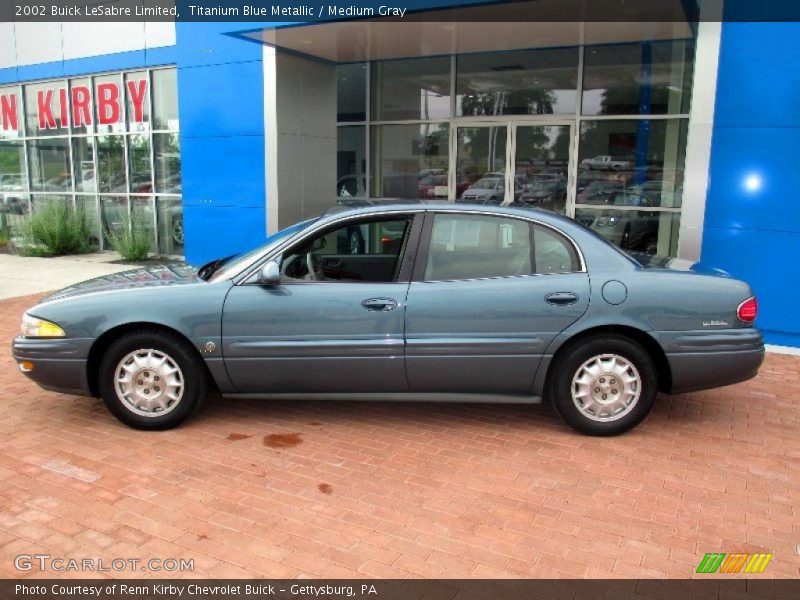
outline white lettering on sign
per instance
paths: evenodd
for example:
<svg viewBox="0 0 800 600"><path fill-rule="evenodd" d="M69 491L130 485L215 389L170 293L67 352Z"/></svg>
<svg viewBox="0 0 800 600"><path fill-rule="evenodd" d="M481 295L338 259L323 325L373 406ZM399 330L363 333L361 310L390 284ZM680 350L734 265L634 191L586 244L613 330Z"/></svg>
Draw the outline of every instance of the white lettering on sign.
<svg viewBox="0 0 800 600"><path fill-rule="evenodd" d="M34 103L36 110L36 118L39 130L56 129L66 126L70 118L73 127L92 126L94 117L91 108L91 95L89 86L75 85L69 90L63 86L50 88L38 91ZM95 101L97 108L97 122L101 125L117 123L121 118L125 98L130 100L130 121L137 123L144 123L144 109L147 96L148 79L126 81L124 94L117 83L110 82L98 83L95 89ZM3 131L14 131L19 129L19 106L16 93L0 94L0 125Z"/></svg>

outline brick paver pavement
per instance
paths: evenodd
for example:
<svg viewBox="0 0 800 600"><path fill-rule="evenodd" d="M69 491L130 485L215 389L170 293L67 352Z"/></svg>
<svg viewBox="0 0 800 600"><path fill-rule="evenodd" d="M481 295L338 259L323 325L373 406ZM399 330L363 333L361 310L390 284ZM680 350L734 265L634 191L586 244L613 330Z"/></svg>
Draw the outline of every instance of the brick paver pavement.
<svg viewBox="0 0 800 600"><path fill-rule="evenodd" d="M16 372L8 350L22 311L36 299L30 296L0 303L0 575L14 578L13 556L41 551L60 558L194 558L195 576L244 577L690 577L705 552L774 552L764 577L800 577L800 411L797 388L800 377L800 358L770 354L757 380L724 389L658 399L653 415L633 433L612 439L583 438L560 423L548 407L420 404L226 401L212 396L201 413L176 431L147 433L126 428L110 416L99 400L45 393Z"/></svg>

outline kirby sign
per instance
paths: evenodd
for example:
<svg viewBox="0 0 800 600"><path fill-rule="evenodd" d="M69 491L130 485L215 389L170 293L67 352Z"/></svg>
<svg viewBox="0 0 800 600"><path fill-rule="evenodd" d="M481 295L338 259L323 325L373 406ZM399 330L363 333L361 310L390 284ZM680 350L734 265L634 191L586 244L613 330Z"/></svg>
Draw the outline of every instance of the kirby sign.
<svg viewBox="0 0 800 600"><path fill-rule="evenodd" d="M112 125L122 121L123 101L123 93L127 95L129 102L129 120L133 123L143 123L147 91L148 80L143 78L126 80L123 92L118 82L104 82L96 84L95 91L96 116L91 109L91 91L88 85L73 85L69 90L65 84L51 88L38 89L34 103L36 112L28 111L35 116L39 131L65 128L70 121L73 128L93 125L95 118L98 125ZM20 120L20 108L17 92L0 93L0 125L4 132L19 130Z"/></svg>

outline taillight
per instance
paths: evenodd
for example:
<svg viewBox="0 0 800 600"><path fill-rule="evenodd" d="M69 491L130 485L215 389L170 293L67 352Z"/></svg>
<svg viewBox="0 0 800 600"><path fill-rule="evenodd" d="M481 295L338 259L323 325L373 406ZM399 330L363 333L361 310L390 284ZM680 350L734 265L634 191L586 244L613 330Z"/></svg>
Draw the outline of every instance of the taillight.
<svg viewBox="0 0 800 600"><path fill-rule="evenodd" d="M757 316L758 308L758 304L755 297L751 297L740 304L737 310L737 315L740 320L747 323L751 323L754 322Z"/></svg>

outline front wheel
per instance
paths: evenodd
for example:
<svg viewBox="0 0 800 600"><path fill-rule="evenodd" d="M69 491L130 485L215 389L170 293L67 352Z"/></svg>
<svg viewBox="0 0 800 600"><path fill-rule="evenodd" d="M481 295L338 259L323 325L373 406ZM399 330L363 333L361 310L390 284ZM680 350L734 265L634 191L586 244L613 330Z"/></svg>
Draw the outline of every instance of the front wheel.
<svg viewBox="0 0 800 600"><path fill-rule="evenodd" d="M554 365L549 394L555 410L566 423L581 433L599 436L612 436L628 431L643 421L652 409L657 391L657 374L651 358L640 345L626 337L609 335L590 338L567 349Z"/></svg>
<svg viewBox="0 0 800 600"><path fill-rule="evenodd" d="M159 330L143 330L124 335L111 344L101 362L99 373L99 386L102 397L107 407L120 421L134 428L148 430L163 430L177 426L197 410L204 400L207 392L206 374L201 360L189 344L174 334Z"/></svg>

